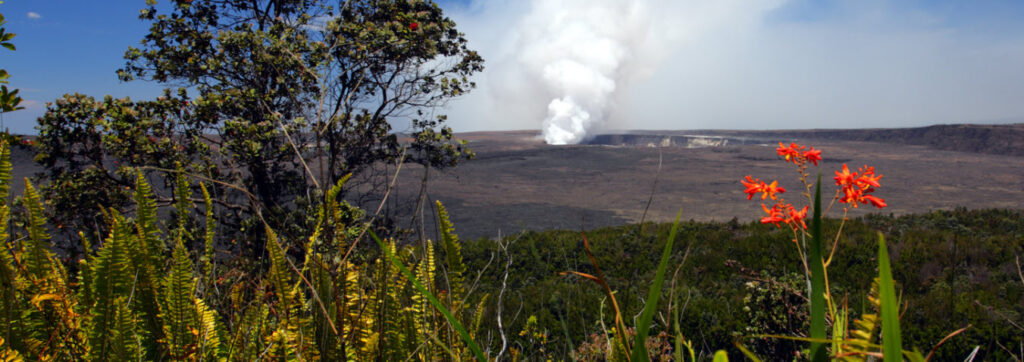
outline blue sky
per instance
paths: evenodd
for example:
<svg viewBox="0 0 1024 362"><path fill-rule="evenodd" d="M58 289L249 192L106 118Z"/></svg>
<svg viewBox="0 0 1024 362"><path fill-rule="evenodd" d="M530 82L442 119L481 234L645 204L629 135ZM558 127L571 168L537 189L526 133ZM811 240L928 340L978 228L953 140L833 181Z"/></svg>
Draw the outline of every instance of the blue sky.
<svg viewBox="0 0 1024 362"><path fill-rule="evenodd" d="M609 112L609 128L761 128L850 127L850 120L861 119L860 126L914 126L937 123L976 122L1024 122L1024 6L1024 1L945 1L825 0L691 1L621 0L646 2L656 9L652 23L679 26L684 36L663 38L656 46L657 60L620 85L615 106ZM27 109L2 115L12 132L31 133L47 102L74 91L98 97L108 94L143 99L159 95L161 85L139 81L121 84L114 72L123 65L122 52L142 39L149 26L136 18L145 0L80 1L76 0L7 0L0 6L18 51L0 51L0 66L11 73L9 87L20 88ZM449 107L450 122L456 130L539 128L548 99L505 99L504 94L527 93L502 81L503 77L527 77L515 55L520 20L532 10L529 0L456 0L440 2L488 62L486 71L477 78L480 89ZM496 112L504 103L530 111ZM491 117L495 112L517 119Z"/></svg>

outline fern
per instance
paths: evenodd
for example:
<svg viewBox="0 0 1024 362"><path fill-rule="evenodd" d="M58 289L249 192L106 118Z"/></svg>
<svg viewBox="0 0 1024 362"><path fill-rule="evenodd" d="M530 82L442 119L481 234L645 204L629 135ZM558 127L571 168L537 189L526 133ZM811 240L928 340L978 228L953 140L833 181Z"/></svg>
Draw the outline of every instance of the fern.
<svg viewBox="0 0 1024 362"><path fill-rule="evenodd" d="M204 246L204 255L202 259L204 270L207 276L208 282L212 281L215 275L214 252L214 243L216 232L216 221L214 217L212 199L207 189L203 183L199 183L203 195L205 210L205 223Z"/></svg>
<svg viewBox="0 0 1024 362"><path fill-rule="evenodd" d="M23 358L17 350L11 349L9 345L5 344L5 339L0 337L0 361L7 362L20 362L25 360Z"/></svg>
<svg viewBox="0 0 1024 362"><path fill-rule="evenodd" d="M142 350L141 339L135 329L137 322L128 306L128 303L124 296L118 296L115 301L114 321L110 341L112 360L131 361L137 361L143 359Z"/></svg>
<svg viewBox="0 0 1024 362"><path fill-rule="evenodd" d="M136 226L140 241L150 260L152 270L158 270L162 269L162 256L166 248L160 236L160 232L157 226L157 207L153 192L145 177L140 170L137 175L135 192L133 194L133 198L136 204Z"/></svg>
<svg viewBox="0 0 1024 362"><path fill-rule="evenodd" d="M3 200L5 205L10 195L10 182L12 179L12 173L13 169L11 159L11 155L10 146L5 138L0 141L0 196Z"/></svg>
<svg viewBox="0 0 1024 362"><path fill-rule="evenodd" d="M267 343L279 343L283 341L288 343L288 355L294 353L303 358L310 358L316 355L316 350L311 346L315 339L308 330L310 322L300 314L303 303L298 300L301 296L298 290L298 286L291 281L291 272L282 247L275 232L267 226L267 249L269 253L271 263L270 270L266 278L270 283L277 298L277 311L280 322L278 327Z"/></svg>
<svg viewBox="0 0 1024 362"><path fill-rule="evenodd" d="M464 288L464 274L466 270L461 253L461 246L458 237L455 233L454 227L449 219L447 211L439 200L436 202L440 223L440 230L444 248L446 259L449 288L450 303L453 315L459 316L461 308L459 304L465 293Z"/></svg>
<svg viewBox="0 0 1024 362"><path fill-rule="evenodd" d="M440 351L435 348L433 343L429 343L426 336L438 333L434 310L426 296L416 292L412 297L413 302L415 306L413 310L417 323L417 335L425 340L417 341L421 344L426 343L432 348L424 348L421 353L421 359L428 360L436 358L440 355ZM433 244L430 240L425 241L424 256L421 260L415 277L421 281L429 292L436 294L436 289L434 283L436 269ZM392 253L394 254L394 247L392 241Z"/></svg>
<svg viewBox="0 0 1024 362"><path fill-rule="evenodd" d="M858 361L863 360L866 353L878 352L869 348L874 342L879 323L878 311L880 311L881 305L879 297L879 287L877 276L873 281L867 298L869 303L870 312L864 311L859 319L854 320L853 327L843 346L843 351L845 355L840 358L845 361Z"/></svg>
<svg viewBox="0 0 1024 362"><path fill-rule="evenodd" d="M90 325L88 329L88 337L90 349L90 359L97 360L105 360L111 357L113 341L111 337L116 335L117 325L118 301L125 302L121 297L128 296L132 285L128 253L129 240L131 232L122 217L115 213L114 222L111 228L110 235L97 254L91 272L92 277L88 284L92 291L91 295L95 301L91 307Z"/></svg>
<svg viewBox="0 0 1024 362"><path fill-rule="evenodd" d="M9 239L9 232L7 227L10 219L10 208L7 202L11 178L11 170L10 150L6 139L0 139L0 196L2 200L0 204L0 250L0 332L5 340L10 340L17 327L11 324L17 324L16 316L20 315L20 309L15 301L16 295L15 285L16 281L15 266Z"/></svg>
<svg viewBox="0 0 1024 362"><path fill-rule="evenodd" d="M194 303L197 318L196 333L199 343L197 354L203 360L226 360L226 351L221 342L224 338L224 328L219 322L219 317L216 312L208 307L202 299L195 298Z"/></svg>
<svg viewBox="0 0 1024 362"><path fill-rule="evenodd" d="M198 317L194 303L193 270L188 255L179 237L173 253L171 269L164 282L164 290L162 303L164 312L162 316L165 344L172 358L183 359L195 352L196 344L195 336L190 332L198 326Z"/></svg>
<svg viewBox="0 0 1024 362"><path fill-rule="evenodd" d="M160 319L160 310L161 276L164 270L164 253L165 243L156 224L157 212L155 199L152 191L143 174L138 172L136 182L136 187L133 197L136 203L136 218L135 222L136 236L130 239L129 249L132 266L131 274L135 276L135 296L132 300L132 309L141 313L139 317L146 325L144 329L149 332L146 336L145 344L147 351L154 352L158 350L158 341L163 340L163 323ZM155 358L151 353L148 357Z"/></svg>
<svg viewBox="0 0 1024 362"><path fill-rule="evenodd" d="M46 220L43 212L43 208L39 193L29 180L25 178L26 187L23 201L27 212L28 224L28 239L26 240L25 251L27 255L24 261L29 274L37 283L54 278L53 254L49 250L50 237L46 231Z"/></svg>

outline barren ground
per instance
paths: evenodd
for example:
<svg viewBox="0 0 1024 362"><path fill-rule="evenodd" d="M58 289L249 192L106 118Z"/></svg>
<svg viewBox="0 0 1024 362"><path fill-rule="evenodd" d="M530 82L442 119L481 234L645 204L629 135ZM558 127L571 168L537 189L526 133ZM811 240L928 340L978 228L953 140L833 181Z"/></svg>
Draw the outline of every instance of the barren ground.
<svg viewBox="0 0 1024 362"><path fill-rule="evenodd" d="M535 131L465 133L458 136L468 140L477 157L450 170L430 173L428 198L444 202L460 235L466 238L488 237L528 230L593 228L641 221L653 188L653 198L645 219L655 221L671 221L680 209L684 219L728 221L734 217L746 222L761 217L760 200L747 201L740 180L748 174L765 180L780 179L780 185L790 190L785 196L790 203L805 205L795 167L780 160L774 152L778 141L793 141L823 150L824 162L811 172L821 171L825 192L833 190L832 175L846 162L852 169L868 163L884 176L876 193L891 205L880 212L901 214L959 207L1024 209L1024 157L1003 150L973 147L970 151L944 150L907 134L906 130L854 130L845 141L841 131L733 132L691 131L685 134L727 134L762 139L764 144L697 148L593 145L549 146L538 139ZM977 138L978 128L997 128L990 133L998 135L1024 130L1024 125L963 127L969 131L937 136L939 141L948 139L950 144L978 144L955 136ZM399 198L417 194L423 170L408 166L403 169L395 192ZM854 217L879 210L864 205L850 214ZM843 212L838 206L829 215L838 218ZM874 138L885 142L859 141Z"/></svg>

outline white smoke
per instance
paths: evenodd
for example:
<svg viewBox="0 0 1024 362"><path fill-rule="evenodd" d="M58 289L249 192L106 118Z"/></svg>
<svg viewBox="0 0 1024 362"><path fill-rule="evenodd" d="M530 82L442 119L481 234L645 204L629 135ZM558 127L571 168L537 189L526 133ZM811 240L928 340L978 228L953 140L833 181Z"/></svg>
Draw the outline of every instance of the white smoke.
<svg viewBox="0 0 1024 362"><path fill-rule="evenodd" d="M628 73L624 70L638 52L638 48L647 45L651 30L650 7L647 0L533 0L529 12L520 24L517 44L518 60L529 74L535 78L550 98L542 130L545 141L550 144L574 144L583 141L591 131L602 127L614 103L616 92L620 91Z"/></svg>

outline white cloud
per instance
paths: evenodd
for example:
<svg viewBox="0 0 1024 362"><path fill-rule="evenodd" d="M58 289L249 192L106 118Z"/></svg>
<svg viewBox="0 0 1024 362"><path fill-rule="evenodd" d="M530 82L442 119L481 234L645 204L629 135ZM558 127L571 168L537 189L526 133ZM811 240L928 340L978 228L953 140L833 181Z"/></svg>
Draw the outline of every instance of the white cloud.
<svg viewBox="0 0 1024 362"><path fill-rule="evenodd" d="M993 21L980 8L981 18L967 19L929 8L899 8L906 5L882 1L840 2L832 12L801 17L785 16L797 2L786 0L743 1L701 0L647 0L653 10L652 27L659 30L642 45L634 47L633 59L645 59L618 70L620 82L607 115L607 127L626 129L795 128L909 127L929 124L1005 120L1024 121L1024 103L1018 99L1024 87L1024 25L1013 21ZM530 13L531 2L511 0L475 0L468 6L447 11L486 61L486 70L475 79L480 87L465 98L452 102L447 111L452 128L461 131L504 129L540 129L553 96L520 61L523 47L518 46L523 17Z"/></svg>
<svg viewBox="0 0 1024 362"><path fill-rule="evenodd" d="M39 19L43 17L38 13L34 12L33 11L32 13L31 11L27 13L27 17L30 19Z"/></svg>

